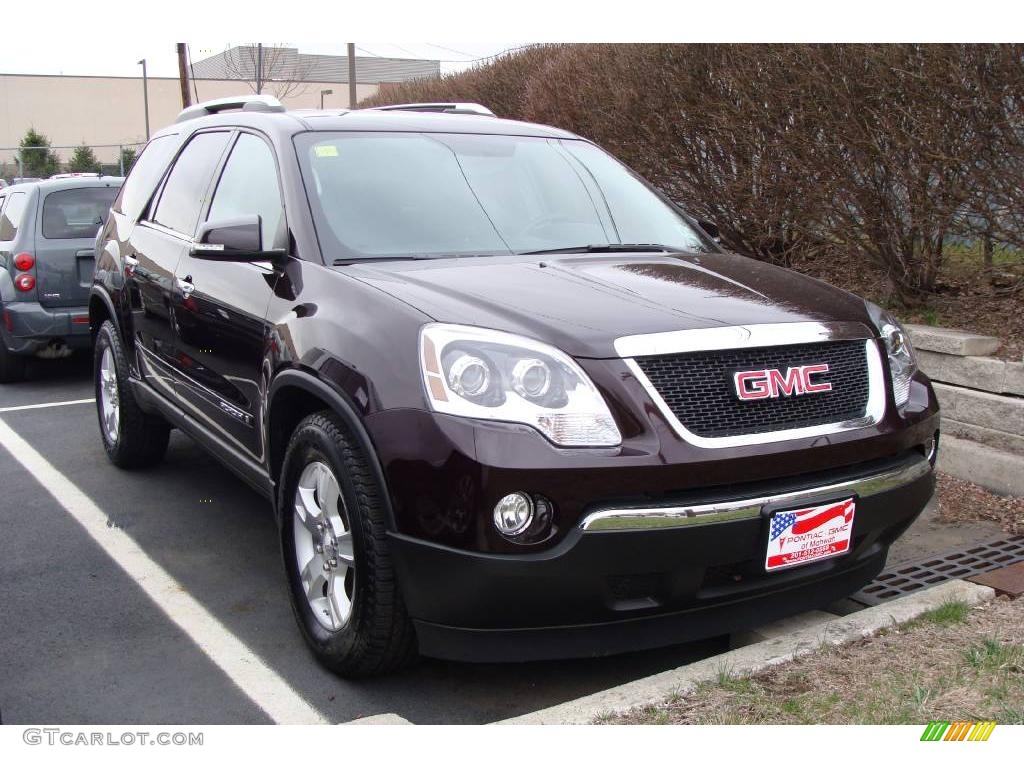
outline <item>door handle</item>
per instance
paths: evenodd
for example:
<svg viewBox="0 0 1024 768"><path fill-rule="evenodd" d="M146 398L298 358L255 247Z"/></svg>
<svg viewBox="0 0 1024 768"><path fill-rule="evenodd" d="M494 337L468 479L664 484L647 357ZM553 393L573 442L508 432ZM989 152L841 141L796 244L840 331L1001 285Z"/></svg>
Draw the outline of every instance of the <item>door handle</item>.
<svg viewBox="0 0 1024 768"><path fill-rule="evenodd" d="M196 288L192 282L191 274L183 278L177 278L177 286L185 298L189 298Z"/></svg>

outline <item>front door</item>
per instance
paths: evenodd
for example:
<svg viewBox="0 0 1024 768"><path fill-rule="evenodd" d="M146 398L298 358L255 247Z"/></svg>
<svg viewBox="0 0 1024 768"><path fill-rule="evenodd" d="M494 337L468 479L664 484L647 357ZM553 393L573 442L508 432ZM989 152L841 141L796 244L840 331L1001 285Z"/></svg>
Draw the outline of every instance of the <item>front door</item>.
<svg viewBox="0 0 1024 768"><path fill-rule="evenodd" d="M180 289L175 298L175 321L180 352L189 362L177 384L179 396L190 413L219 436L261 462L263 450L260 425L264 380L262 368L267 341L266 315L278 273L269 262L234 262L205 259L186 254L177 266L176 281ZM272 147L257 133L239 132L217 182L204 218L208 224L256 213L260 218L263 248L286 247L288 239L276 161Z"/></svg>

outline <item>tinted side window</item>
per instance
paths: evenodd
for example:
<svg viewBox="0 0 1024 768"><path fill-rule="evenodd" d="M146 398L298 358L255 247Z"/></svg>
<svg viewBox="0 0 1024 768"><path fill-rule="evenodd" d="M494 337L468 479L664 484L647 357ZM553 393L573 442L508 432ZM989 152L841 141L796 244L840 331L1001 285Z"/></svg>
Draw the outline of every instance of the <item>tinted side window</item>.
<svg viewBox="0 0 1024 768"><path fill-rule="evenodd" d="M194 137L182 151L170 172L161 195L153 218L155 222L188 236L194 235L200 212L209 183L230 135L226 132L200 134Z"/></svg>
<svg viewBox="0 0 1024 768"><path fill-rule="evenodd" d="M118 191L117 187L89 187L53 192L46 197L43 204L42 225L42 236L47 239L65 239L92 238L105 220L112 202Z"/></svg>
<svg viewBox="0 0 1024 768"><path fill-rule="evenodd" d="M133 166L113 206L114 210L127 216L134 221L142 212L157 184L161 178L174 151L178 145L177 136L171 135L155 138L147 144Z"/></svg>
<svg viewBox="0 0 1024 768"><path fill-rule="evenodd" d="M17 192L9 195L7 203L0 218L0 241L9 241L14 239L21 224L27 202L27 194L22 192Z"/></svg>
<svg viewBox="0 0 1024 768"><path fill-rule="evenodd" d="M283 218L283 211L275 161L271 150L266 143L254 135L242 133L239 137L226 164L215 191L207 220L212 221L228 219L257 213L261 218L262 241L265 248L272 247Z"/></svg>

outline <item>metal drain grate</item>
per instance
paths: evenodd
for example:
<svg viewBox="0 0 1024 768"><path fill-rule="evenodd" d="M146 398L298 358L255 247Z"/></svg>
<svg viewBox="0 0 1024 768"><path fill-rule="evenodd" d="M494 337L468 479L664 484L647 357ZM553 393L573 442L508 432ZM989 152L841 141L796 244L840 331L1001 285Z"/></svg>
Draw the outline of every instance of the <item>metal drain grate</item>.
<svg viewBox="0 0 1024 768"><path fill-rule="evenodd" d="M849 599L867 606L875 605L951 579L963 578L997 569L1024 560L1024 536L1016 536L977 545L969 548L931 557L915 563L905 563L883 572L872 582Z"/></svg>

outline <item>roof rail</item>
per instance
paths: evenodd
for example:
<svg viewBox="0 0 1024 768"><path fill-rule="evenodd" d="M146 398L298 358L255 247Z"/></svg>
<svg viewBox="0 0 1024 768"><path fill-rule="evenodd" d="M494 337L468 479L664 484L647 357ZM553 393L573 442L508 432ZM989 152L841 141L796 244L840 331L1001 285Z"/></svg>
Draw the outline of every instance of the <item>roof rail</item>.
<svg viewBox="0 0 1024 768"><path fill-rule="evenodd" d="M181 111L175 121L177 123L206 116L224 111L235 110L262 112L284 112L285 108L277 98L267 95L245 95L215 99L190 106Z"/></svg>
<svg viewBox="0 0 1024 768"><path fill-rule="evenodd" d="M463 114L471 114L494 117L496 116L490 109L478 103L462 102L450 102L448 103L420 103L402 104L374 107L374 109L385 111L404 111L437 112Z"/></svg>

